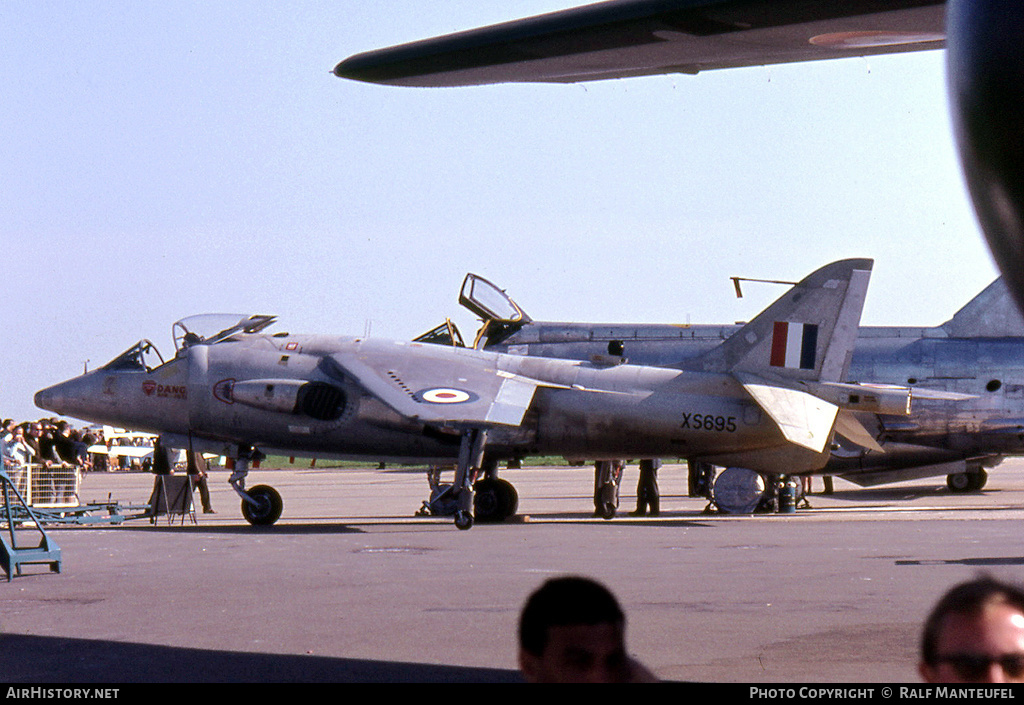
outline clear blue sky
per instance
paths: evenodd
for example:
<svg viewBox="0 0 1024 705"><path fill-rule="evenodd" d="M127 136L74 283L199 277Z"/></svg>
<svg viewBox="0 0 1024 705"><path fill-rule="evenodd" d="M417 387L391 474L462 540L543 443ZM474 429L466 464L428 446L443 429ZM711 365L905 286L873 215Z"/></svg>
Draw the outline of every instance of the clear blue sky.
<svg viewBox="0 0 1024 705"><path fill-rule="evenodd" d="M0 201L3 297L0 357L0 416L35 418L34 391L104 363L143 336L170 350L170 326L176 319L203 312L276 313L289 331L412 337L451 315L469 335L473 319L457 306L457 289L466 270L500 282L536 319L674 322L728 322L751 317L780 292L765 285L740 301L732 296L729 275L795 279L834 259L861 255L877 260L864 320L868 324L938 325L996 276L964 190L949 125L942 52L571 85L516 85L453 89L410 89L349 83L330 74L334 64L353 53L579 4L549 0L490 3L467 0L261 3L8 1L1 4Z"/></svg>

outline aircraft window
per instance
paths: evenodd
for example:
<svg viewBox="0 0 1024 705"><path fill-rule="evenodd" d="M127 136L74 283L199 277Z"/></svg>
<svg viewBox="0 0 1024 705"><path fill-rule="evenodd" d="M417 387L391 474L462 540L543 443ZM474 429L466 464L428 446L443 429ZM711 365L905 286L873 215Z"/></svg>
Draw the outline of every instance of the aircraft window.
<svg viewBox="0 0 1024 705"><path fill-rule="evenodd" d="M109 371L131 371L148 372L164 364L164 360L154 345L149 340L140 340L140 341L105 365L101 369Z"/></svg>
<svg viewBox="0 0 1024 705"><path fill-rule="evenodd" d="M1002 384L1000 380L992 380L987 383L986 388L987 391L992 392L998 391L1001 388Z"/></svg>
<svg viewBox="0 0 1024 705"><path fill-rule="evenodd" d="M418 342L448 346L465 347L462 337L457 327L447 318L445 322L439 325L427 332L413 339L414 342Z"/></svg>
<svg viewBox="0 0 1024 705"><path fill-rule="evenodd" d="M509 298L502 290L487 280L472 274L467 274L460 295L460 303L468 308L482 318L504 322L522 322L527 324L530 320L513 300Z"/></svg>
<svg viewBox="0 0 1024 705"><path fill-rule="evenodd" d="M517 312L509 306L506 298L497 290L490 287L482 286L478 284L472 288L471 295L475 301L488 310L495 314L493 318L501 320L514 320L517 316Z"/></svg>

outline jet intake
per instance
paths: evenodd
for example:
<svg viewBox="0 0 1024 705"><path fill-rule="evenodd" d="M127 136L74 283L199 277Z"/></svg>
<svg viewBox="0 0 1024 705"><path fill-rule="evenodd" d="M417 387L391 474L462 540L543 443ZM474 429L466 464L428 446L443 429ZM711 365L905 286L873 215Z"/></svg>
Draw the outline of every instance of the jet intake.
<svg viewBox="0 0 1024 705"><path fill-rule="evenodd" d="M232 402L268 411L308 416L320 420L328 421L340 418L346 407L346 396L344 391L327 383L298 380L265 379L236 382L231 386L230 397Z"/></svg>

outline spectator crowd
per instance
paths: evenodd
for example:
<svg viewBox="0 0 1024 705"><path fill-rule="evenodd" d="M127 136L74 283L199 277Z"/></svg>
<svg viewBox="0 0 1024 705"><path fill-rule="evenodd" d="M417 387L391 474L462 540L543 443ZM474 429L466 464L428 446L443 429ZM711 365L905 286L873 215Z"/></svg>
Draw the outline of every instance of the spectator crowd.
<svg viewBox="0 0 1024 705"><path fill-rule="evenodd" d="M31 464L46 467L61 466L73 466L80 471L148 470L150 459L145 457L152 446L152 440L145 437L116 435L106 439L102 428L74 428L68 421L48 418L35 421L15 422L11 419L4 419L0 431L0 452L5 470L11 470ZM133 453L119 453L112 450L115 446L144 446L144 451ZM90 452L90 448L97 450L102 452Z"/></svg>

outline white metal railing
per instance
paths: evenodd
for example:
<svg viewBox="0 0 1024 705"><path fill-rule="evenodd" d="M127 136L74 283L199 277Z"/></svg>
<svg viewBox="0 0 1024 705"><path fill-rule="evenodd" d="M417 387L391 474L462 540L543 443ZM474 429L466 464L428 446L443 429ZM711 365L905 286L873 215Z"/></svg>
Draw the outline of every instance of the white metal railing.
<svg viewBox="0 0 1024 705"><path fill-rule="evenodd" d="M82 474L77 466L66 464L53 464L49 466L38 464L20 464L5 462L3 468L14 486L24 499L25 503L32 507L48 508L73 507L79 504L79 492Z"/></svg>

